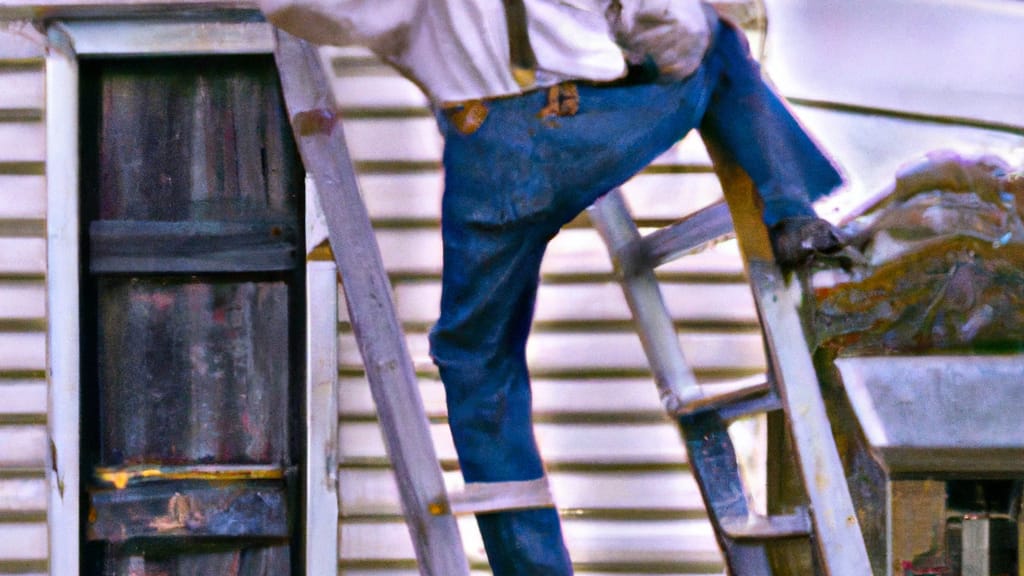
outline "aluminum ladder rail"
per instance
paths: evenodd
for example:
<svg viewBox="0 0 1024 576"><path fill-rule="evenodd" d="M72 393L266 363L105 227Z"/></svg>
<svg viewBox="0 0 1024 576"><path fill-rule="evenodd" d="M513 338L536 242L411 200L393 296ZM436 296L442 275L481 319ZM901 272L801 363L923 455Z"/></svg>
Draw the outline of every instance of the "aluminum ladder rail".
<svg viewBox="0 0 1024 576"><path fill-rule="evenodd" d="M774 540L810 537L815 542L817 566L830 576L865 576L873 573L844 474L797 309L774 259L749 178L713 140L705 139L727 199L642 238L619 190L613 191L589 209L590 218L607 245L629 305L665 409L677 421L686 446L691 468L698 484L730 574L740 576L772 574L768 544ZM732 232L735 219L738 239L767 345L769 365L768 381L716 396L704 393L681 351L675 328L663 300L654 270L657 266L694 251ZM810 506L790 515L761 516L751 512L727 426L730 421L748 415L782 409L794 446L797 463Z"/></svg>

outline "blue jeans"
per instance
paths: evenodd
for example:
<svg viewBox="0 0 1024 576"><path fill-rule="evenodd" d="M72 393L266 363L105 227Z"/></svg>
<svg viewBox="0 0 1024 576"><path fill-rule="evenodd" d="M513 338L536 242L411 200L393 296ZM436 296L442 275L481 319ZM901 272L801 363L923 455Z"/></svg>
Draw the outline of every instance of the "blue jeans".
<svg viewBox="0 0 1024 576"><path fill-rule="evenodd" d="M442 212L444 258L441 316L431 333L431 352L446 389L449 419L463 475L467 482L499 482L538 479L546 473L533 436L530 383L524 350L531 325L542 257L549 241L563 225L604 194L626 181L693 129L714 134L757 184L768 225L784 217L814 214L810 201L831 191L842 182L836 170L765 83L740 31L722 22L700 69L685 80L605 85L579 84L579 110L574 116L537 118L548 99L544 90L487 102L488 114L480 129L469 135L459 132L444 113L437 115L446 144L444 153L445 183ZM564 575L573 573L554 508L482 514L477 518L494 575Z"/></svg>

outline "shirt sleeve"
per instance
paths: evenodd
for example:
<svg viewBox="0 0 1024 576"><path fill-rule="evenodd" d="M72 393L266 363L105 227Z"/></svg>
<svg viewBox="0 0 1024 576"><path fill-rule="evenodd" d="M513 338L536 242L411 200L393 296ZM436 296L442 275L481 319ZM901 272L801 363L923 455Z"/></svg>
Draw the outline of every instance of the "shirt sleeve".
<svg viewBox="0 0 1024 576"><path fill-rule="evenodd" d="M341 45L358 44L366 46L384 56L401 54L407 47L410 26L421 9L423 0L259 0L259 5L269 22L291 34L318 44L329 45Z"/></svg>
<svg viewBox="0 0 1024 576"><path fill-rule="evenodd" d="M607 12L609 23L617 41L630 61L639 63L649 58L655 62L662 76L680 79L687 77L697 69L710 43L710 28L707 15L700 0L612 0Z"/></svg>

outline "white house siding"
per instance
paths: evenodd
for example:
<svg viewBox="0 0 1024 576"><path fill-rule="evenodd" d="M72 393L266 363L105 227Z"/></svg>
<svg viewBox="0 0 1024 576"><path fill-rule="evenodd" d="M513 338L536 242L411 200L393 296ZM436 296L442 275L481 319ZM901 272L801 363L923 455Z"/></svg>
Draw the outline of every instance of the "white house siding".
<svg viewBox="0 0 1024 576"><path fill-rule="evenodd" d="M43 574L46 569L46 490L43 472L46 433L45 334L45 183L42 175L45 157L42 115L44 82L42 52L32 35L15 26L8 28L0 24L0 574Z"/></svg>

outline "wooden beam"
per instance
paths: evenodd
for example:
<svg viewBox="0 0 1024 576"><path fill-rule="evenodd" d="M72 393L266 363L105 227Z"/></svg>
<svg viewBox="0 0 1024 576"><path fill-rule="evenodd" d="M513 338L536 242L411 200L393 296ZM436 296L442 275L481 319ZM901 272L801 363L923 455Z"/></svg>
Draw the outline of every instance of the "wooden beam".
<svg viewBox="0 0 1024 576"><path fill-rule="evenodd" d="M63 17L123 16L149 13L165 15L219 11L258 10L258 6L255 0L105 0L98 1L81 0L54 0L46 2L37 0L0 0L0 19L43 19Z"/></svg>
<svg viewBox="0 0 1024 576"><path fill-rule="evenodd" d="M157 538L206 536L286 539L290 537L288 496L284 481L180 481L139 484L122 490L102 490L91 493L89 521L87 535L90 540L122 542L137 538Z"/></svg>
<svg viewBox="0 0 1024 576"><path fill-rule="evenodd" d="M190 273L213 272L260 272L293 270L298 263L295 226L280 222L221 222L199 221L164 222L96 221L90 225L90 271L95 274L110 273Z"/></svg>

